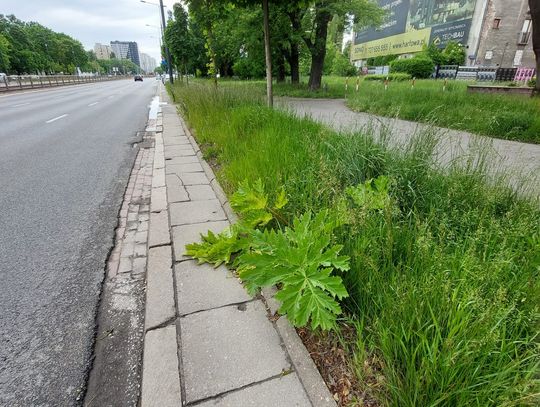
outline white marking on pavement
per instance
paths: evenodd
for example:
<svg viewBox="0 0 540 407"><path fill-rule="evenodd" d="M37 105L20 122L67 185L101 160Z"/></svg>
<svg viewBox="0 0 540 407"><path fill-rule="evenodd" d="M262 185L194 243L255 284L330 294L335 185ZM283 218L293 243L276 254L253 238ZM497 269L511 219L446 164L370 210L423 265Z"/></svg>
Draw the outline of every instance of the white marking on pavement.
<svg viewBox="0 0 540 407"><path fill-rule="evenodd" d="M95 102L88 104L88 107L90 107L98 104L100 102Z"/></svg>
<svg viewBox="0 0 540 407"><path fill-rule="evenodd" d="M25 102L27 103L16 104L18 105L14 105L11 107L19 107L23 106L28 105L31 103L29 102Z"/></svg>
<svg viewBox="0 0 540 407"><path fill-rule="evenodd" d="M45 122L46 123L50 123L65 117L69 114L63 114L63 115L56 117Z"/></svg>

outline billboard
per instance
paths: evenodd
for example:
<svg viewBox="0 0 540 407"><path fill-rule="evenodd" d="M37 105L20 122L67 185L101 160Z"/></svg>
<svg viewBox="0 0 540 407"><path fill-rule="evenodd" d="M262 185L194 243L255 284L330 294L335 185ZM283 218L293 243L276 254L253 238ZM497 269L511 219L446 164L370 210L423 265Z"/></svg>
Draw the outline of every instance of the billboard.
<svg viewBox="0 0 540 407"><path fill-rule="evenodd" d="M442 48L450 41L465 43L467 40L477 0L378 0L379 5L386 13L383 23L378 28L371 28L355 33L354 43L352 47L352 60L364 59L378 56L409 53L421 51L425 44L433 43Z"/></svg>

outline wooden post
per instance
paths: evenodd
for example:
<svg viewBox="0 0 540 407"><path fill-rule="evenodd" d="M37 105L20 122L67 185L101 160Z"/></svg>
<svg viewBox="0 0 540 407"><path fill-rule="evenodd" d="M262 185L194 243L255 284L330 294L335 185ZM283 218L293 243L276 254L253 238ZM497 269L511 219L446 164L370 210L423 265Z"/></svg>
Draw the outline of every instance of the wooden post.
<svg viewBox="0 0 540 407"><path fill-rule="evenodd" d="M415 85L415 79L417 78L413 77L412 80L411 90L412 89L414 89Z"/></svg>
<svg viewBox="0 0 540 407"><path fill-rule="evenodd" d="M385 92L388 88L388 84L389 80L388 76L387 76L384 82L385 90Z"/></svg>
<svg viewBox="0 0 540 407"><path fill-rule="evenodd" d="M359 76L357 76L356 81L356 92L360 91L359 90Z"/></svg>
<svg viewBox="0 0 540 407"><path fill-rule="evenodd" d="M345 84L345 90L347 93L348 89L348 83L349 77L346 77Z"/></svg>
<svg viewBox="0 0 540 407"><path fill-rule="evenodd" d="M447 78L445 78L443 86L443 91L446 91L447 82Z"/></svg>

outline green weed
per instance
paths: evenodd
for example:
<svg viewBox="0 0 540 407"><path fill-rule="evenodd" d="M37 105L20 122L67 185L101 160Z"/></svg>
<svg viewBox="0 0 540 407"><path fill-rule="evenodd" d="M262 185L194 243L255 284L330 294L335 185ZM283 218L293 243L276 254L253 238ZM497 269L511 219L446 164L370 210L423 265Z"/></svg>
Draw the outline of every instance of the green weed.
<svg viewBox="0 0 540 407"><path fill-rule="evenodd" d="M341 254L350 257L350 271L340 274L349 295L340 305L357 322L358 338L350 357L360 378L365 372L364 362L376 359L383 378L374 390L382 405L403 406L482 406L539 405L539 377L540 349L538 340L540 305L540 213L538 203L519 198L514 191L499 184L489 183L482 160L466 167L455 165L438 172L431 163L433 141L430 134L399 151L393 150L370 134L338 134L319 124L265 108L262 99L245 88L213 88L200 85L173 88L183 112L201 145L212 147L220 166L216 174L227 192L231 195L242 181L262 179L267 193L286 190L288 202L282 214L288 224L303 213L339 208L345 203L351 215L347 223L335 235L338 244L344 245ZM386 176L388 184L376 186L371 179ZM417 114L430 111L418 98ZM427 98L435 98L430 91L419 91ZM388 190L388 199L377 194Z"/></svg>

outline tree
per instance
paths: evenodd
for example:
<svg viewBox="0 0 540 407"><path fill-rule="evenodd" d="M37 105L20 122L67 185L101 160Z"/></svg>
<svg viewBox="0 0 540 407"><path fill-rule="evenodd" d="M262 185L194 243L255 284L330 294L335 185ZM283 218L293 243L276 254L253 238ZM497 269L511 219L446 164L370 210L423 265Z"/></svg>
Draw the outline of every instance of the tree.
<svg viewBox="0 0 540 407"><path fill-rule="evenodd" d="M7 38L0 34L0 72L8 72L10 69L10 56L11 46Z"/></svg>
<svg viewBox="0 0 540 407"><path fill-rule="evenodd" d="M540 2L537 0L529 0L529 8L531 16L532 22L532 37L533 49L535 53L536 61L536 76L537 78L535 86L535 94L540 94L540 82L538 77L540 70Z"/></svg>
<svg viewBox="0 0 540 407"><path fill-rule="evenodd" d="M192 55L193 51L193 43L191 34L188 28L188 14L180 3L176 3L173 7L173 13L174 18L169 19L164 35L166 43L171 53L173 62L180 74L187 73L188 61Z"/></svg>
<svg viewBox="0 0 540 407"><path fill-rule="evenodd" d="M325 59L326 55L328 31L328 25L334 16L341 18L352 16L349 22L358 26L377 25L382 21L383 12L373 0L317 0L312 4L310 3L307 8L302 11L303 16L303 28L301 36L307 47L310 53L311 59L311 65L308 85L311 90L319 89L321 85Z"/></svg>

